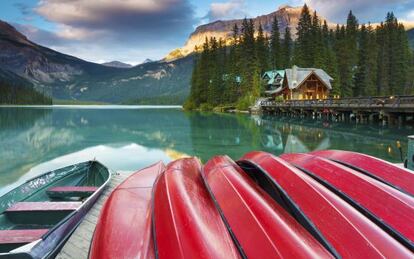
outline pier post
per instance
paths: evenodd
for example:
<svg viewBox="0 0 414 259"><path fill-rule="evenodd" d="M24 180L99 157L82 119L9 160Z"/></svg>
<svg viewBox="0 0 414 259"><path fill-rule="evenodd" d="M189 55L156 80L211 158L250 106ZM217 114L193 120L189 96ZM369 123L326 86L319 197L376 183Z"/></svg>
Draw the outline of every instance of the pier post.
<svg viewBox="0 0 414 259"><path fill-rule="evenodd" d="M408 144L407 161L407 168L411 170L414 170L414 135L410 136L408 136Z"/></svg>

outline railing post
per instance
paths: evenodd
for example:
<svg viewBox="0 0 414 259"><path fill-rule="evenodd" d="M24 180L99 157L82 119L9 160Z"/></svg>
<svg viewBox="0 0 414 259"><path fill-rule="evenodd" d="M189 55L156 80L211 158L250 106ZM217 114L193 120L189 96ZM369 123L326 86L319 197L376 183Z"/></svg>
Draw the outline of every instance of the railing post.
<svg viewBox="0 0 414 259"><path fill-rule="evenodd" d="M407 161L407 168L411 170L414 170L414 135L410 136L408 136L408 144Z"/></svg>

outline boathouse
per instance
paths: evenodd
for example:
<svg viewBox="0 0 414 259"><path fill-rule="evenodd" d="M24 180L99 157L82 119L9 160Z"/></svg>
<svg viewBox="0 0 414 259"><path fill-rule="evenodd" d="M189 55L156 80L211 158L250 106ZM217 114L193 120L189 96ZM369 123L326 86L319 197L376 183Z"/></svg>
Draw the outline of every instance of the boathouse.
<svg viewBox="0 0 414 259"><path fill-rule="evenodd" d="M265 94L268 96L272 96L274 97L280 94L282 90L284 77L285 75L285 71L283 70L271 70L273 71L268 71L263 74L262 79L264 81L265 87Z"/></svg>
<svg viewBox="0 0 414 259"><path fill-rule="evenodd" d="M283 95L284 100L314 100L327 99L332 88L332 84L333 78L327 74L324 70L315 68L302 68L294 66L290 69L286 69L284 75L283 85L281 89L276 95Z"/></svg>

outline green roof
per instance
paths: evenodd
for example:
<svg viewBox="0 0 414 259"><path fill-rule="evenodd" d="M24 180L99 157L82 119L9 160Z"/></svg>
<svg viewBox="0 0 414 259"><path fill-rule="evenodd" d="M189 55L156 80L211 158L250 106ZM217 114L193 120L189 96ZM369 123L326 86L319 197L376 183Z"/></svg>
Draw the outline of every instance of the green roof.
<svg viewBox="0 0 414 259"><path fill-rule="evenodd" d="M268 76L270 79L271 80L275 78L278 74L282 77L284 77L285 73L285 70L270 70L272 71L268 71L263 74L263 79L266 76Z"/></svg>

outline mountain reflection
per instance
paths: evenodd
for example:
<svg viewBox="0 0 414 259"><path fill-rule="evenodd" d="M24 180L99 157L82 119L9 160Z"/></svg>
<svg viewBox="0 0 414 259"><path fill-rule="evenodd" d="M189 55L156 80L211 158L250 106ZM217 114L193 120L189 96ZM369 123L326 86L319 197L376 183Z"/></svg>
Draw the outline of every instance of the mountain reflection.
<svg viewBox="0 0 414 259"><path fill-rule="evenodd" d="M406 151L406 135L409 135L409 128L395 129L334 123L330 124L317 121L305 121L297 119L220 114L185 113L178 109L80 109L48 108L0 108L0 188L21 179L70 163L96 158L114 170L134 170L160 160L168 161L187 155L194 155L200 157L204 163L214 155L226 154L235 159L252 150L261 150L277 154L295 152L306 152L319 149L341 149L358 151L380 157L393 162L400 162L400 154L396 147L396 141L400 139Z"/></svg>

